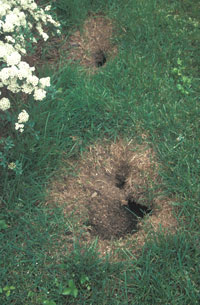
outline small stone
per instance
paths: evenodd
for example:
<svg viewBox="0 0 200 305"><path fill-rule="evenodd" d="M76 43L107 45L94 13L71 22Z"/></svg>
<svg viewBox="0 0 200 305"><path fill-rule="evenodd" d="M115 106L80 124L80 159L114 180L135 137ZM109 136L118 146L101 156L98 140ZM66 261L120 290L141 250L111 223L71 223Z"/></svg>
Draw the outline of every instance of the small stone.
<svg viewBox="0 0 200 305"><path fill-rule="evenodd" d="M98 195L97 192L94 192L91 196L91 198L93 198L97 196Z"/></svg>

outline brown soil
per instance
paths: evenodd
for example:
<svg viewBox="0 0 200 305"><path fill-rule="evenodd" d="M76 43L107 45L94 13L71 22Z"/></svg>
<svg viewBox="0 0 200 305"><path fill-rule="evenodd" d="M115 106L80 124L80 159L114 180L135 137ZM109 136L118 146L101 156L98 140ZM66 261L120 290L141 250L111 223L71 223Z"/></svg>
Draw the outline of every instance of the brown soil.
<svg viewBox="0 0 200 305"><path fill-rule="evenodd" d="M102 66L106 63L108 59L116 55L117 49L111 41L113 34L113 26L110 20L101 15L91 15L84 23L82 32L78 31L73 34L70 38L69 43L71 47L69 54L69 59L80 62L80 64L87 68L90 68L95 71L98 67Z"/></svg>
<svg viewBox="0 0 200 305"><path fill-rule="evenodd" d="M89 243L97 237L101 253L104 254L108 251L115 248L116 244L118 248L128 243L132 244L137 243L135 249L143 245L149 232L157 231L161 227L165 230L174 232L176 225L176 220L173 216L172 209L169 199L162 196L160 187L154 188L161 185L161 180L157 173L158 167L153 150L144 145L137 145L133 142L126 143L121 140L116 143L110 143L98 144L91 146L76 165L77 176L72 176L63 174L59 181L54 181L51 186L51 199L46 203L55 202L62 206L69 222L70 229L72 234L64 238L64 242L72 244L73 238L78 238L80 242ZM130 199L137 204L141 204L144 207L149 208L151 212L143 215L144 217L138 217L130 211ZM73 159L71 165L74 167L75 162Z"/></svg>
<svg viewBox="0 0 200 305"><path fill-rule="evenodd" d="M117 54L117 47L112 43L113 29L112 22L101 14L95 15L91 14L85 22L81 31L77 31L67 39L63 34L59 37L49 37L48 41L39 40L37 44L35 44L35 50L34 54L24 56L23 60L27 62L31 66L35 66L36 70L42 67L51 67L52 70L57 69L60 65L68 63L73 63L77 62L93 74L100 67L106 64L106 62Z"/></svg>

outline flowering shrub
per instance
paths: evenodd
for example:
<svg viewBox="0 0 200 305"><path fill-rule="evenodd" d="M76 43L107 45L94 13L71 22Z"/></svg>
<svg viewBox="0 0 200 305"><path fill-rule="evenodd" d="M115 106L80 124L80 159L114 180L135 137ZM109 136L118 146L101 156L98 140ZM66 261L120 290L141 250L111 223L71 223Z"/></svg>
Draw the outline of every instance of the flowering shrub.
<svg viewBox="0 0 200 305"><path fill-rule="evenodd" d="M0 0L0 83L0 118L4 118L1 114L2 112L6 113L12 106L11 102L8 97L9 91L13 94L19 93L32 94L35 100L42 101L46 96L46 87L50 86L50 77L42 78L39 79L35 74L34 76L35 67L30 67L28 63L22 60L23 56L32 51L33 45L41 36L45 42L49 38L48 34L44 32L42 26L53 27L59 35L60 32L59 27L60 26L59 22L56 22L48 12L51 8L50 4L44 9L38 7L34 0ZM29 115L24 108L18 115L18 120L15 124L15 130L16 130L22 133L24 130L24 125L29 120ZM12 162L10 163L4 159L3 166L11 169L15 168ZM0 161L2 161L2 151L0 157ZM5 115L4 120L8 117Z"/></svg>

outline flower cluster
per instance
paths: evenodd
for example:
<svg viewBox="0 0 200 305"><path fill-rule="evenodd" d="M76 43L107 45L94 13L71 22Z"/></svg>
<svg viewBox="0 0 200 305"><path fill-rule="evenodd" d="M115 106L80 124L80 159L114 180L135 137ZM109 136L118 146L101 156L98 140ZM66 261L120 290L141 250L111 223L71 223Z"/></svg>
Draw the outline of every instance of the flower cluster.
<svg viewBox="0 0 200 305"><path fill-rule="evenodd" d="M15 129L18 130L19 128L20 132L22 132L24 131L24 125L23 123L27 122L29 118L29 114L25 111L27 110L23 110L18 116L18 121L19 122L15 123Z"/></svg>
<svg viewBox="0 0 200 305"><path fill-rule="evenodd" d="M43 78L39 79L37 76L33 75L34 70L35 72L35 67L30 67L29 64L23 61L20 61L20 62L14 65L8 66L0 70L0 88L3 87L7 87L7 89L14 93L22 92L26 94L31 94L33 93L35 101L36 100L42 100L46 95L45 87L50 86L50 77ZM13 62L14 60L14 53L12 53L13 57ZM0 41L0 45L1 47L1 43ZM38 95L38 91L40 92Z"/></svg>
<svg viewBox="0 0 200 305"><path fill-rule="evenodd" d="M3 39L0 42L0 88L6 88L13 93L22 92L26 94L33 94L34 99L39 101L43 100L46 96L45 88L50 86L50 78L48 77L39 79L38 77L34 75L35 68L29 66L29 64L22 60L22 56L26 54L26 40L23 34L25 34L28 28L29 37L28 35L29 40L33 43L38 41L30 34L34 25L39 34L45 41L48 39L48 35L42 30L42 24L46 25L50 23L57 28L61 25L53 19L52 16L46 13L51 9L51 6L47 6L45 10L38 7L34 0L0 0L0 34ZM7 97L1 97L1 91L0 93L0 110L5 111L9 109L11 105ZM17 122L15 126L15 129L21 132L24 130L21 123ZM56 30L59 34L59 29Z"/></svg>
<svg viewBox="0 0 200 305"><path fill-rule="evenodd" d="M4 99L3 97L0 101L0 110L4 111L9 109L10 107L10 103L9 99L4 97Z"/></svg>
<svg viewBox="0 0 200 305"><path fill-rule="evenodd" d="M32 67L22 59L32 48L33 44L37 43L38 37L42 37L45 42L49 38L48 34L43 30L43 26L49 29L51 25L58 35L60 32L60 24L54 20L50 14L51 6L49 5L44 9L38 7L34 0L0 0L0 82L0 112L3 111L8 116L7 112L12 106L8 96L3 96L9 91L15 94L17 93L32 94L35 100L42 101L46 96L46 87L50 86L50 77L40 78L34 75L35 67ZM5 153L8 149L4 149L4 153L0 151L0 166L7 167L19 174L22 172L21 165L18 161L13 162L9 162L6 157ZM24 109L19 113L17 122L15 124L15 129L22 133L24 130L25 123L29 120L29 115L25 109ZM10 142L8 141L9 137L4 142L6 148ZM10 144L9 150L14 144Z"/></svg>

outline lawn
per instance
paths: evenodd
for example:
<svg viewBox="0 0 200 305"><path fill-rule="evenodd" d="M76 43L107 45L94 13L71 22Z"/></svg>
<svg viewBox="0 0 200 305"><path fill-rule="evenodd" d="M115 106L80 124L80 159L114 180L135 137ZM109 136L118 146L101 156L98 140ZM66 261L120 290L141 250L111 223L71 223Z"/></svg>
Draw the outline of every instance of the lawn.
<svg viewBox="0 0 200 305"><path fill-rule="evenodd" d="M198 0L81 0L38 1L41 6L50 4L62 26L62 35L56 38L51 36L45 43L40 41L36 50L27 57L27 61L34 63L38 77L51 77L51 84L43 101L34 101L32 97L16 96L16 107L23 105L30 115L29 124L23 134L15 132L0 119L0 139L11 134L15 146L10 153L13 160L19 160L22 165L22 175L17 175L11 170L0 167L0 304L55 305L73 304L146 305L191 305L200 303L200 150L200 106L199 102L200 48L200 4Z"/></svg>

